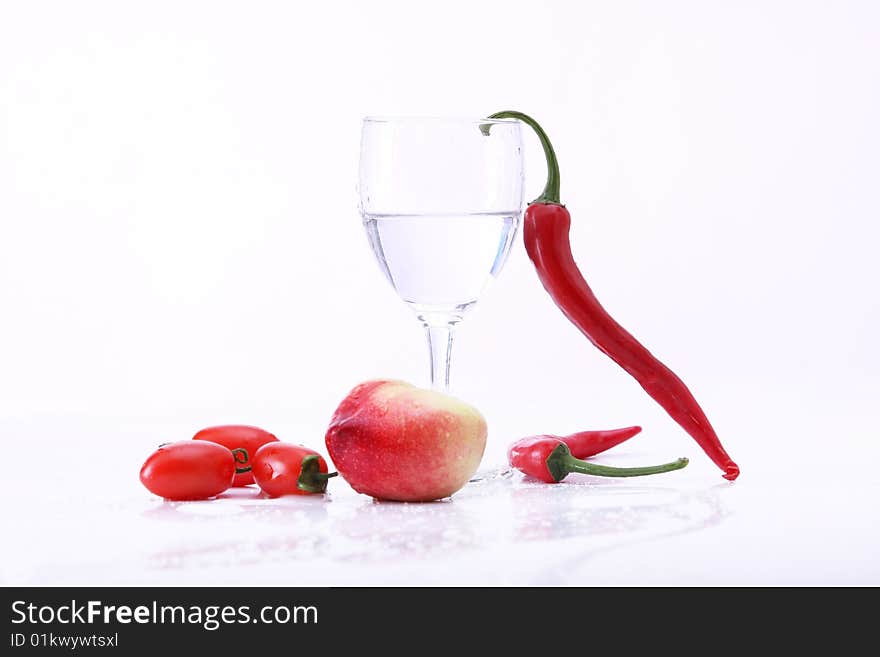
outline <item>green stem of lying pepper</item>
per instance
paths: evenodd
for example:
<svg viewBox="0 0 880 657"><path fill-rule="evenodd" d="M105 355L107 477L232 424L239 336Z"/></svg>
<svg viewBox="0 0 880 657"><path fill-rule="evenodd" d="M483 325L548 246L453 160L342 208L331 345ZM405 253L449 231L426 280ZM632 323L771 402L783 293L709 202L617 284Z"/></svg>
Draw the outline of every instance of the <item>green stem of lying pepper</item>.
<svg viewBox="0 0 880 657"><path fill-rule="evenodd" d="M688 463L688 458L681 458L669 463L651 466L633 467L626 468L605 466L574 458L566 445L560 445L553 450L546 462L547 468L556 481L560 481L571 472L606 477L633 477L664 473L684 468Z"/></svg>

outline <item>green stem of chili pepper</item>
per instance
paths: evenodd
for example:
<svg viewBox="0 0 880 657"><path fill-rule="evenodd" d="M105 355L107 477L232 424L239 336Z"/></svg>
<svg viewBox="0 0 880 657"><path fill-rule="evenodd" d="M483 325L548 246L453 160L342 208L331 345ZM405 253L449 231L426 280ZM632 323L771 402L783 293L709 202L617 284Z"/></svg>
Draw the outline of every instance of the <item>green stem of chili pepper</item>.
<svg viewBox="0 0 880 657"><path fill-rule="evenodd" d="M501 111L486 117L492 119L517 119L530 126L537 134L545 154L548 170L545 187L540 196L535 199L530 203L551 203L560 205L560 176L558 164L554 149L547 135L538 123L528 115L515 111ZM484 124L481 128L482 132L488 136L490 124Z"/></svg>
<svg viewBox="0 0 880 657"><path fill-rule="evenodd" d="M546 461L547 468L553 477L558 481L562 479L568 474L573 472L597 476L612 477L634 477L668 472L684 468L688 463L688 458L680 458L673 462L651 466L623 468L595 464L573 457L568 447L564 444L560 444L551 453Z"/></svg>

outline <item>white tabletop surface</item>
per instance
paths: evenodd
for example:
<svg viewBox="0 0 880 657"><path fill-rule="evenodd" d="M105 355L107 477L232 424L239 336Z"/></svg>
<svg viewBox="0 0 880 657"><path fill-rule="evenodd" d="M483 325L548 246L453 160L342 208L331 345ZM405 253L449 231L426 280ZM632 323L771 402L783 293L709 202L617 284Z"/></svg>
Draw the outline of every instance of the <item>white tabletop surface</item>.
<svg viewBox="0 0 880 657"><path fill-rule="evenodd" d="M7 451L4 533L0 576L4 585L614 585L880 584L880 530L878 526L880 483L873 464L879 453L853 406L848 414L832 405L824 410L840 421L840 433L831 437L820 423L787 428L801 441L770 442L738 456L744 473L736 483L725 482L716 469L686 442L678 444L693 461L686 470L644 479L612 480L573 475L562 484L544 485L505 470L499 444L486 455L487 480L470 484L449 500L427 504L381 503L353 492L340 478L332 481L329 496L262 499L255 488L233 490L213 502L167 503L143 490L136 476L148 441L163 431L158 425L59 416L3 420L3 436L41 434L46 438L27 441L39 454L19 468L10 468ZM659 461L657 451L634 441L602 457L607 464L633 464ZM786 412L780 411L778 424L766 423L767 438L784 429ZM113 441L124 424L129 442Z"/></svg>

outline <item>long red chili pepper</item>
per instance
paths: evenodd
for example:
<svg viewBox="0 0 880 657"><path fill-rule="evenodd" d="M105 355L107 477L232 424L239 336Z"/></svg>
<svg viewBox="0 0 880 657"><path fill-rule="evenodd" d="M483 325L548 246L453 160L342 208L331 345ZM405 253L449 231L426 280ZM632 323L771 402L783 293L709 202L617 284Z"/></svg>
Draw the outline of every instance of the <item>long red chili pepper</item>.
<svg viewBox="0 0 880 657"><path fill-rule="evenodd" d="M608 477L632 477L663 473L683 468L687 465L688 459L682 458L670 463L654 466L627 468L620 468L595 464L574 457L568 446L558 437L542 435L527 437L516 442L509 448L508 455L509 463L524 473L547 483L556 483L572 472Z"/></svg>
<svg viewBox="0 0 880 657"><path fill-rule="evenodd" d="M543 286L570 321L599 349L635 378L647 393L664 408L673 419L694 438L708 456L723 470L725 479L732 480L739 476L740 469L727 454L706 416L683 381L653 355L610 316L600 303L584 279L573 258L569 238L570 214L560 202L559 188L560 184L557 159L547 135L534 119L517 111L501 111L488 117L518 119L531 127L540 139L548 165L548 177L543 193L528 206L524 216L524 240L527 252L535 267ZM484 124L481 129L488 134L490 124Z"/></svg>
<svg viewBox="0 0 880 657"><path fill-rule="evenodd" d="M583 459L596 455L624 442L636 435L642 430L638 425L619 429L583 431L560 438L569 448L574 458Z"/></svg>

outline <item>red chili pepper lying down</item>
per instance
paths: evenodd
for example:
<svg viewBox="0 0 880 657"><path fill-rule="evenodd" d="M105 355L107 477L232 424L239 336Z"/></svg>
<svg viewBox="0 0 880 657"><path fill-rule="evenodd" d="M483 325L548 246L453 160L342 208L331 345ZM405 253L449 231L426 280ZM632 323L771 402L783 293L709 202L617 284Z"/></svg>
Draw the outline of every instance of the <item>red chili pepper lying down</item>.
<svg viewBox="0 0 880 657"><path fill-rule="evenodd" d="M734 480L739 474L739 468L726 453L703 411L684 383L609 315L599 302L584 279L573 258L569 238L570 214L560 202L559 187L559 169L555 154L546 133L531 117L516 111L501 111L488 117L520 119L537 133L543 147L548 167L548 178L543 193L528 206L524 216L524 240L527 252L535 267L543 285L557 305L593 344L635 378L650 396L661 405L674 420L692 436L710 458L723 470L725 479ZM487 134L491 124L486 124L480 127Z"/></svg>
<svg viewBox="0 0 880 657"><path fill-rule="evenodd" d="M622 443L636 435L642 430L638 425L624 428L609 430L595 430L579 432L560 438L568 447L575 458L584 459L608 450Z"/></svg>
<svg viewBox="0 0 880 657"><path fill-rule="evenodd" d="M654 466L627 468L604 466L588 462L574 457L570 448L563 440L553 436L541 435L524 438L511 445L508 454L509 463L524 473L547 483L556 483L572 472L608 477L632 477L663 473L683 468L689 463L685 457L670 463Z"/></svg>

